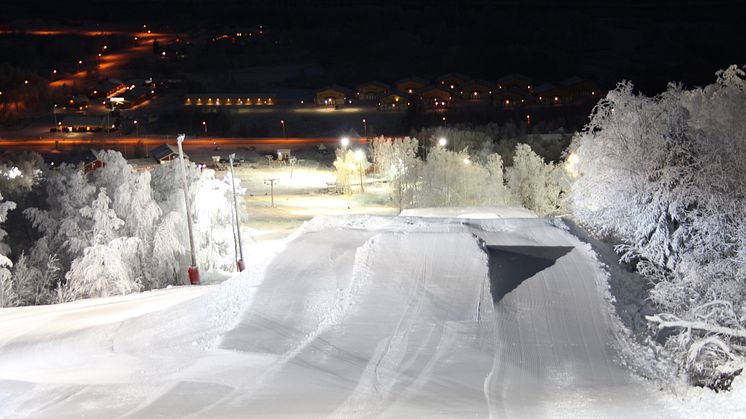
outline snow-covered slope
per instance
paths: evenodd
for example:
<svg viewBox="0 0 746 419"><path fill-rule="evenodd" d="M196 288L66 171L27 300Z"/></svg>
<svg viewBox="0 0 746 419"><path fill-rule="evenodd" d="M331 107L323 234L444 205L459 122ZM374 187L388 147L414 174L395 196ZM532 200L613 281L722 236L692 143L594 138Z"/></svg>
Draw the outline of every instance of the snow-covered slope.
<svg viewBox="0 0 746 419"><path fill-rule="evenodd" d="M282 248L248 256L251 263L246 273L217 286L180 288L123 297L85 301L55 306L0 310L0 417L256 417L267 418L306 417L353 418L384 417L687 417L687 404L636 378L616 360L619 325L610 311L604 274L587 245L546 220L532 218L483 220L355 216L318 218L304 224ZM702 410L698 416L720 416L724 411ZM744 406L728 406L731 413Z"/></svg>

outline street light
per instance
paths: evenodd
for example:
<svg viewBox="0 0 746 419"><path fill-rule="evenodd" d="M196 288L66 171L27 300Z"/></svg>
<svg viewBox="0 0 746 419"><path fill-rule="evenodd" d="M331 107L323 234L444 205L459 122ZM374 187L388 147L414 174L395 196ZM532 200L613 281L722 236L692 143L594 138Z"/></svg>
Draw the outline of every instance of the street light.
<svg viewBox="0 0 746 419"><path fill-rule="evenodd" d="M206 136L208 133L208 125L206 121L202 121L202 124L204 128L204 132Z"/></svg>
<svg viewBox="0 0 746 419"><path fill-rule="evenodd" d="M366 119L364 119L362 120L364 127L364 135L367 139L367 123Z"/></svg>
<svg viewBox="0 0 746 419"><path fill-rule="evenodd" d="M340 140L340 144L345 148L349 146L350 142L349 138L347 137L342 137Z"/></svg>
<svg viewBox="0 0 746 419"><path fill-rule="evenodd" d="M445 116L442 117L443 125L445 127L447 125L446 118Z"/></svg>
<svg viewBox="0 0 746 419"><path fill-rule="evenodd" d="M360 179L360 183L361 193L364 193L363 176L363 160L365 157L365 153L361 150L359 149L355 151L354 156L355 160L358 161L359 165Z"/></svg>
<svg viewBox="0 0 746 419"><path fill-rule="evenodd" d="M286 137L286 135L285 122L286 121L282 120L280 122L282 126L282 129L283 137Z"/></svg>
<svg viewBox="0 0 746 419"><path fill-rule="evenodd" d="M442 137L438 139L438 145L441 147L445 147L447 143L447 139L443 137Z"/></svg>
<svg viewBox="0 0 746 419"><path fill-rule="evenodd" d="M238 241L239 255L239 259L237 260L237 264L239 272L243 271L245 267L243 256L241 236L240 229L240 225L237 208L237 199L236 197L233 164L235 157L235 153L231 153L229 156L229 160L231 176L232 191L233 195L234 212Z"/></svg>
<svg viewBox="0 0 746 419"><path fill-rule="evenodd" d="M135 126L136 130L136 136L140 137L139 136L139 125L137 120L134 120L133 122Z"/></svg>
<svg viewBox="0 0 746 419"><path fill-rule="evenodd" d="M185 138L185 134L179 134L177 137L177 143L178 147L180 164L182 172L183 187L186 209L187 224L190 242L191 258L191 265L188 269L188 276L192 285L200 285L199 273L196 258L196 253L192 228L192 220L186 173L184 161L182 143Z"/></svg>

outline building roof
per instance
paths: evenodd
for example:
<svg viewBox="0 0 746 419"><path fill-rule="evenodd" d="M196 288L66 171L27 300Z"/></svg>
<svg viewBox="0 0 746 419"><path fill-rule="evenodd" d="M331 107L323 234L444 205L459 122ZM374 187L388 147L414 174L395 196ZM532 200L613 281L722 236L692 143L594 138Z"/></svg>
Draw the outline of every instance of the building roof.
<svg viewBox="0 0 746 419"><path fill-rule="evenodd" d="M173 154L178 155L178 148L170 144L161 144L161 145L150 151L150 156L154 158L159 161L160 161ZM189 158L185 152L184 154L184 158Z"/></svg>
<svg viewBox="0 0 746 419"><path fill-rule="evenodd" d="M463 82L461 86L461 87L465 87L477 85L492 89L494 86L494 84L488 81L479 79L473 79Z"/></svg>
<svg viewBox="0 0 746 419"><path fill-rule="evenodd" d="M98 152L92 149L87 149L87 150L74 153L67 156L63 161L76 166L81 164L86 165L95 161L99 160L99 156Z"/></svg>
<svg viewBox="0 0 746 419"><path fill-rule="evenodd" d="M317 92L320 92L326 90L334 90L349 93L347 92L351 92L351 89L348 88L340 85L334 84L327 86L317 90Z"/></svg>
<svg viewBox="0 0 746 419"><path fill-rule="evenodd" d="M413 76L409 76L411 77L406 77L398 80L394 83L398 84L411 81L426 85L429 83L427 80L419 77Z"/></svg>
<svg viewBox="0 0 746 419"><path fill-rule="evenodd" d="M386 89L390 89L389 85L386 84L378 81L371 81L363 83L362 83L357 86L358 90L363 87L370 86L374 86Z"/></svg>
<svg viewBox="0 0 746 419"><path fill-rule="evenodd" d="M448 79L453 79L468 80L471 78L469 77L464 74L456 72L453 72L441 75L436 78L436 81L441 82Z"/></svg>
<svg viewBox="0 0 746 419"><path fill-rule="evenodd" d="M534 93L540 93L553 90L557 88L558 87L551 83L545 83L538 86L534 89Z"/></svg>

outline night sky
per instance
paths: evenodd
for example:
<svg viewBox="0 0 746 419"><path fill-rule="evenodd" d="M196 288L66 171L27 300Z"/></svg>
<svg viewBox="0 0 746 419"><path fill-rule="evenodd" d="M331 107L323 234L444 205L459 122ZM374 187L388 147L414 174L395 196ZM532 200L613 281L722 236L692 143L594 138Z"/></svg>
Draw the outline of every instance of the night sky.
<svg viewBox="0 0 746 419"><path fill-rule="evenodd" d="M193 0L119 1L68 1L42 2L33 0L5 6L0 23L14 25L20 22L55 23L70 25L139 25L143 23L183 31L194 31L228 25L237 27L264 24L276 38L288 61L315 61L324 66L339 84L351 84L370 79L392 80L411 74L432 78L443 73L457 71L473 77L494 80L508 73L523 73L540 81L558 81L575 75L595 79L608 89L621 79L630 79L646 94L662 91L669 81L682 81L687 87L712 83L715 71L732 64L746 65L746 49L739 31L744 13L738 1L660 1L631 3L626 1L407 1L391 2L369 1L197 1Z"/></svg>

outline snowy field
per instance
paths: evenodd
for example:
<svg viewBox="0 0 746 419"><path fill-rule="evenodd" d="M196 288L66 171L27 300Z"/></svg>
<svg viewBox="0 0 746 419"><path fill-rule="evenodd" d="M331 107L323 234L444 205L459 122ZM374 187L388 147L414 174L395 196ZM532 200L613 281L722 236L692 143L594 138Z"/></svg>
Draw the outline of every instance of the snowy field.
<svg viewBox="0 0 746 419"><path fill-rule="evenodd" d="M180 287L113 298L86 300L52 306L0 309L0 417L68 418L77 417L136 418L185 417L329 418L666 417L744 417L746 413L746 382L739 376L733 392L719 395L707 390L687 388L681 384L645 382L620 364L619 349L626 338L609 302L605 274L590 247L550 221L537 218L501 218L509 214L486 209L470 209L438 218L339 215L314 218L285 240L252 246L247 271L218 285ZM409 213L438 217L436 209Z"/></svg>

